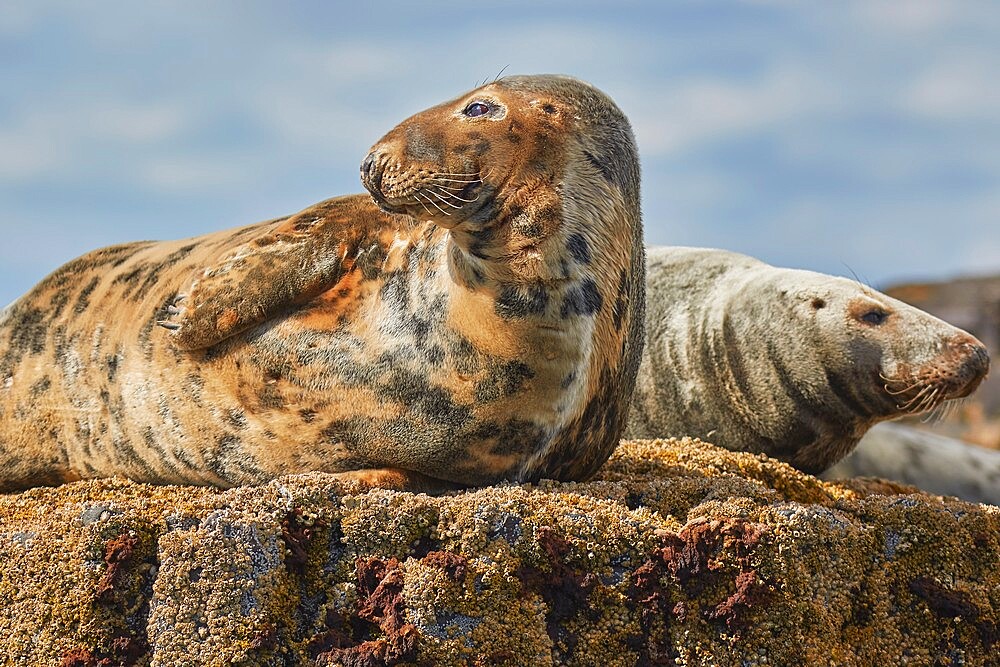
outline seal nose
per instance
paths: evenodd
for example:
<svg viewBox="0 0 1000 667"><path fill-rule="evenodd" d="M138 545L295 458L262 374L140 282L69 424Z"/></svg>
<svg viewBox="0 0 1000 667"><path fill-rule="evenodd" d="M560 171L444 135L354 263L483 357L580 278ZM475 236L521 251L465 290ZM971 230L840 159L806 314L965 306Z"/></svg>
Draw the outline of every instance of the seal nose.
<svg viewBox="0 0 1000 667"><path fill-rule="evenodd" d="M360 168L363 175L370 176L374 163L375 155L374 151L366 157L362 163Z"/></svg>
<svg viewBox="0 0 1000 667"><path fill-rule="evenodd" d="M990 359L987 349L984 344L974 337L964 332L948 341L948 348L961 358L960 375L969 379L958 397L964 397L970 395L979 385L988 373L990 365Z"/></svg>
<svg viewBox="0 0 1000 667"><path fill-rule="evenodd" d="M378 190L380 184L380 176L378 167L377 152L373 151L365 158L360 167L362 184L370 191Z"/></svg>

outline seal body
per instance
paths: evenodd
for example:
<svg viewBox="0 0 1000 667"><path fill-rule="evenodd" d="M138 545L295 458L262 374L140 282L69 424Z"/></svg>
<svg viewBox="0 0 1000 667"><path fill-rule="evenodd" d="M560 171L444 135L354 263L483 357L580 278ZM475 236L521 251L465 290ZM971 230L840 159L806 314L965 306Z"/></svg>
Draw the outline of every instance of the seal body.
<svg viewBox="0 0 1000 667"><path fill-rule="evenodd" d="M978 386L989 368L987 349L975 337L911 306L850 280L811 272L778 268L736 253L708 249L665 247L650 249L647 279L647 341L627 428L628 438L692 435L730 449L765 453L813 474L826 469L849 452L871 425L905 415L931 412L947 400L966 396Z"/></svg>
<svg viewBox="0 0 1000 667"><path fill-rule="evenodd" d="M115 474L147 482L234 485L261 482L279 475L310 470L344 473L377 485L415 487L426 481L466 485L515 480L588 478L609 456L622 432L641 354L644 304L644 262L636 149L627 119L607 96L584 82L555 75L504 78L409 118L379 141L362 165L362 180L371 193L328 200L292 216L183 241L133 243L95 251L62 267L7 309L0 326L0 485L4 490Z"/></svg>

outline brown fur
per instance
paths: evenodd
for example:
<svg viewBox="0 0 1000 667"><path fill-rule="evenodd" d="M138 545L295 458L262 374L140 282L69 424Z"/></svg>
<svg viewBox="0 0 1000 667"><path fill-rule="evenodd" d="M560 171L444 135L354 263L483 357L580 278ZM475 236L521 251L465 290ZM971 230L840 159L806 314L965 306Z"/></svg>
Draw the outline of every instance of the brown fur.
<svg viewBox="0 0 1000 667"><path fill-rule="evenodd" d="M584 83L560 76L508 77L407 119L378 143L363 168L367 194L330 199L285 218L181 241L136 243L97 250L60 268L0 316L0 490L117 474L148 482L229 485L261 482L282 474L310 470L338 472L374 485L428 487L427 478L449 484L483 484L505 479L586 479L609 456L620 436L642 351L644 271L636 151L627 120L606 96ZM489 105L492 113L472 118L462 111L477 99Z"/></svg>

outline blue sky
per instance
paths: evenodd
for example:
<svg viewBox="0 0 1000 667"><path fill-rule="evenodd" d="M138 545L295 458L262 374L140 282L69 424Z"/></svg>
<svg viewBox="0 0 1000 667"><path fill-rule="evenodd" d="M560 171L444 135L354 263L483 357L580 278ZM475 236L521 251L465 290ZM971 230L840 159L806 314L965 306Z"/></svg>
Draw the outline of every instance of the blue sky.
<svg viewBox="0 0 1000 667"><path fill-rule="evenodd" d="M857 276L882 287L901 280L1000 272L1000 3L913 0L818 3L776 2L351 2L59 2L4 0L0 24L0 305L9 302L62 262L101 245L147 238L180 238L287 214L330 196L359 192L358 166L370 145L402 118L472 87L506 67L508 73L561 72L587 79L614 97L633 122L642 156L645 232L649 243L714 246L749 253L775 264Z"/></svg>

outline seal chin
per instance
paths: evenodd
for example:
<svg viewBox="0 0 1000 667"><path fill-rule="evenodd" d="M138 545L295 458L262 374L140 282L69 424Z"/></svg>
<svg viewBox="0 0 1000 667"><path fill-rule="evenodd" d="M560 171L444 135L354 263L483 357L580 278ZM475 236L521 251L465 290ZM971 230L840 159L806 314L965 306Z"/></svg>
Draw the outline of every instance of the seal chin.
<svg viewBox="0 0 1000 667"><path fill-rule="evenodd" d="M403 205L392 205L381 193L376 190L369 190L370 194L374 202L378 207L382 211L389 214L408 214L409 212L408 208Z"/></svg>

